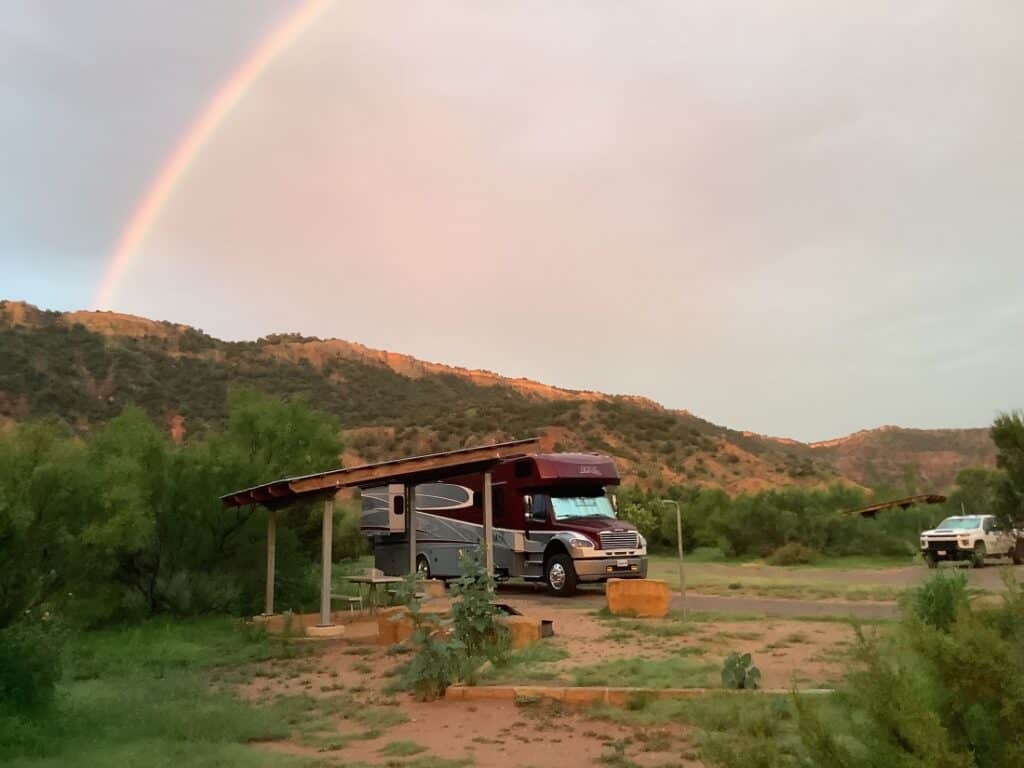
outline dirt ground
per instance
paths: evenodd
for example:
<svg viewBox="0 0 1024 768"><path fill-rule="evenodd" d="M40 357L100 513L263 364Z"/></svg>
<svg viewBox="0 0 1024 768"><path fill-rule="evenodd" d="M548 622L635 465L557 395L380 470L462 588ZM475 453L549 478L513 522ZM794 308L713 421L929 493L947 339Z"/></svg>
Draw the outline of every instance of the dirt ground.
<svg viewBox="0 0 1024 768"><path fill-rule="evenodd" d="M505 599L506 603L526 614L554 620L556 642L563 644L569 657L550 666L560 673L570 673L575 668L621 659L635 658L639 654L654 661L692 648L703 652L698 657L719 666L730 652L752 653L762 673L763 686L767 688L818 687L830 685L838 680L843 652L853 642L853 627L843 622L805 621L768 618L756 621L736 621L720 620L696 623L684 633L671 635L648 634L666 623L660 620L601 620L581 606L561 607L567 601L555 598L529 599ZM711 678L710 685L717 685L717 681Z"/></svg>
<svg viewBox="0 0 1024 768"><path fill-rule="evenodd" d="M295 731L289 740L259 744L257 748L308 756L339 765L405 765L394 756L400 754L491 766L579 768L618 758L646 767L701 766L689 727L681 723L654 729L635 729L591 717L587 711L556 704L444 701L419 703L406 694L389 694L386 689L399 665L408 658L376 645L376 624L362 621L348 626L344 640L315 644L313 656L255 665L228 688L247 699L264 703L283 696L315 702L294 722ZM783 620L679 622L598 617L592 599L558 600L542 596L503 594L501 600L532 616L554 620L555 638L544 640L568 652L568 658L539 665L571 685L575 668L641 657L652 661L677 656L695 657L717 668L728 651L750 652L761 670L764 688L829 686L839 678L842 657L852 641L852 629L844 623ZM707 674L707 683L717 685L716 674ZM335 701L348 702L342 709L333 705ZM459 763L436 763L443 768Z"/></svg>

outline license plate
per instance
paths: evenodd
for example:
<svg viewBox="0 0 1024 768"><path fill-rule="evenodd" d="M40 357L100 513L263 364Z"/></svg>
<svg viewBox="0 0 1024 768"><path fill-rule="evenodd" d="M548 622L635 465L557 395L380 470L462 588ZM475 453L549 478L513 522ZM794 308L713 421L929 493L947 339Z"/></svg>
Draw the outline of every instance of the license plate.
<svg viewBox="0 0 1024 768"><path fill-rule="evenodd" d="M939 550L938 553L938 555L945 556L947 553L947 551L945 550Z"/></svg>
<svg viewBox="0 0 1024 768"><path fill-rule="evenodd" d="M622 568L628 567L628 560L622 559L616 561L616 566Z"/></svg>

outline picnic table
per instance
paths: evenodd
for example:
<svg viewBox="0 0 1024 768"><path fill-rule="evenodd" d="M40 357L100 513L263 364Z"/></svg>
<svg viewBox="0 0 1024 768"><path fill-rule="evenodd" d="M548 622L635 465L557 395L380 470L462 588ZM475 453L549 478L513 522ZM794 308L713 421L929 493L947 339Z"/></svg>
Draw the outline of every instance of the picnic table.
<svg viewBox="0 0 1024 768"><path fill-rule="evenodd" d="M404 581L403 577L370 574L345 576L343 580L359 585L368 584L368 600L371 612L375 611L378 602L375 599L378 586L400 583Z"/></svg>

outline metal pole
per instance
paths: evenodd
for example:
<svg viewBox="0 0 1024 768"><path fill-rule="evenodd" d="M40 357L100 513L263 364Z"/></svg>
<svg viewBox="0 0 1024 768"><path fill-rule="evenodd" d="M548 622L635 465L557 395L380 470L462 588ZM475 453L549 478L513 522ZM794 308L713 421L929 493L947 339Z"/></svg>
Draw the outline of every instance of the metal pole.
<svg viewBox="0 0 1024 768"><path fill-rule="evenodd" d="M332 552L334 498L332 497L325 500L323 509L322 530L322 574L321 591L320 626L331 626Z"/></svg>
<svg viewBox="0 0 1024 768"><path fill-rule="evenodd" d="M677 501L669 499L661 499L662 503L672 504L675 508L677 527L677 536L679 571L680 592L682 605L681 608L684 621L686 617L686 587L684 563L684 555L680 505Z"/></svg>
<svg viewBox="0 0 1024 768"><path fill-rule="evenodd" d="M276 514L275 510L269 510L267 519L266 564L265 608L264 615L271 616L274 612L275 562L276 548Z"/></svg>
<svg viewBox="0 0 1024 768"><path fill-rule="evenodd" d="M483 509L484 513L483 524L485 559L486 570L490 577L494 575L493 527L492 480L491 471L483 473Z"/></svg>
<svg viewBox="0 0 1024 768"><path fill-rule="evenodd" d="M416 509L415 486L407 485L405 488L406 512L408 528L409 556L409 574L415 574L416 570L417 551L416 522Z"/></svg>

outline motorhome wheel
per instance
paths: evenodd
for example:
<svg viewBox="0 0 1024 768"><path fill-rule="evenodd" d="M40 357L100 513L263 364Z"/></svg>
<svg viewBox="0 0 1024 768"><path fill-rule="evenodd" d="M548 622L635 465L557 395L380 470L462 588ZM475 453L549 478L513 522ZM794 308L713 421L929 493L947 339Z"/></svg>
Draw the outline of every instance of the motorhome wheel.
<svg viewBox="0 0 1024 768"><path fill-rule="evenodd" d="M417 556L416 567L417 575L421 578L427 580L431 579L431 574L429 562L426 556L421 554Z"/></svg>
<svg viewBox="0 0 1024 768"><path fill-rule="evenodd" d="M546 561L545 579L549 592L557 596L568 596L574 594L576 590L577 578L572 559L566 554L555 554Z"/></svg>

